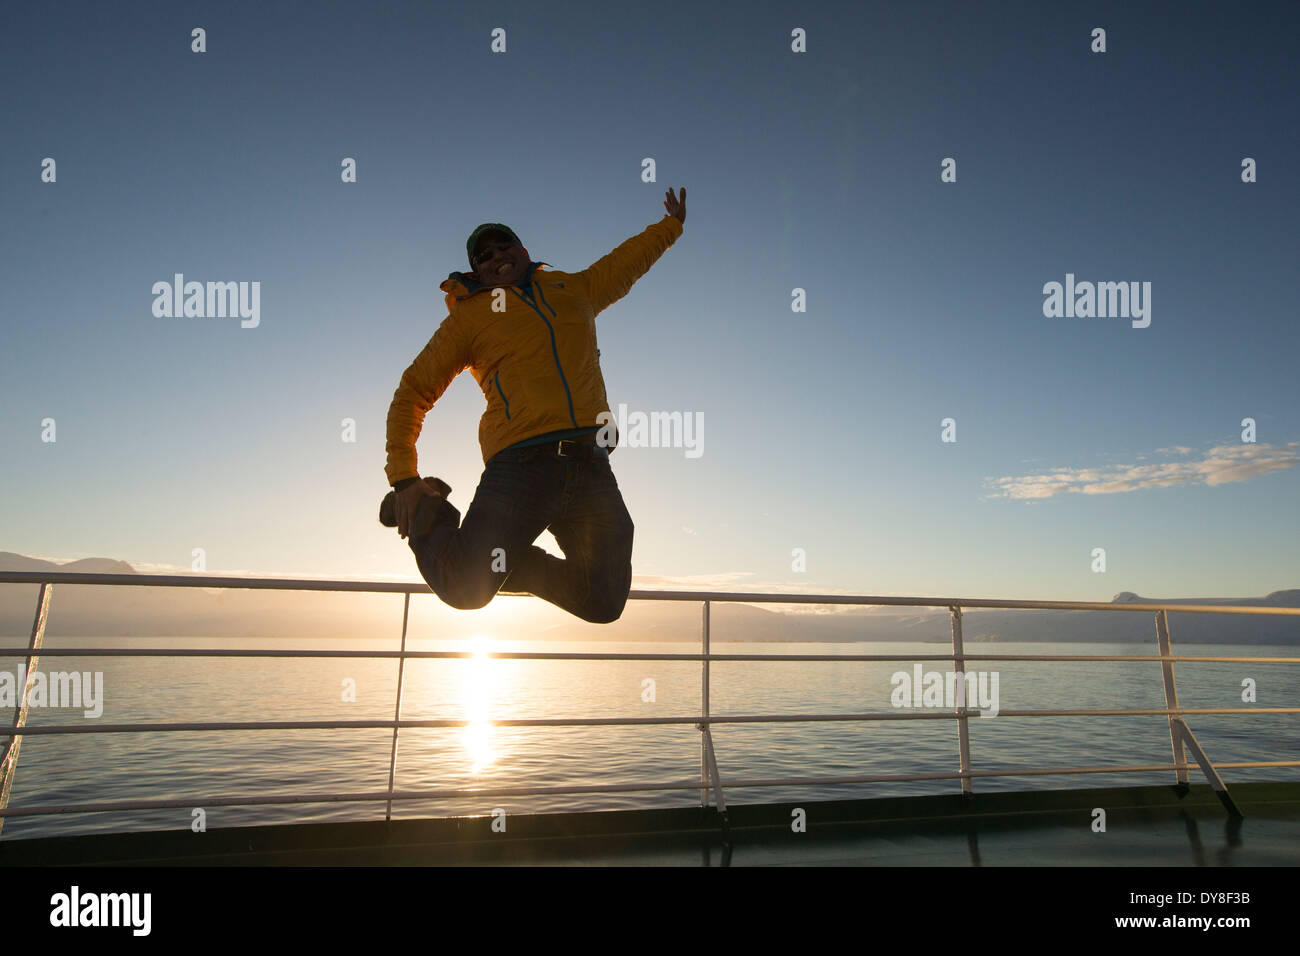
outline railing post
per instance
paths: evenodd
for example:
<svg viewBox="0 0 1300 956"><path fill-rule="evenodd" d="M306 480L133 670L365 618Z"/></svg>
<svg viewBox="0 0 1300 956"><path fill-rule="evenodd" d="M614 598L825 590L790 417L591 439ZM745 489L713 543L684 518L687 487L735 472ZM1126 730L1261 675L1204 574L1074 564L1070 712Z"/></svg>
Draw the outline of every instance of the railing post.
<svg viewBox="0 0 1300 956"><path fill-rule="evenodd" d="M1167 660L1162 660L1162 676L1167 710L1172 710L1179 708L1174 673L1174 662L1166 658L1172 657L1171 644L1166 611L1162 609L1156 613L1156 626L1158 647L1160 655ZM1177 722L1178 718L1171 714L1168 718L1169 729L1178 784L1185 785L1189 784L1188 767L1182 737Z"/></svg>
<svg viewBox="0 0 1300 956"><path fill-rule="evenodd" d="M40 659L34 653L42 647L53 584L46 582L41 582L29 643L29 655L26 659L23 686L15 711L11 732L0 754L0 810L7 809L22 738L18 732L25 724L28 708L29 693L33 682L33 671ZM6 818L0 815L0 831Z"/></svg>
<svg viewBox="0 0 1300 956"><path fill-rule="evenodd" d="M957 693L956 711L958 715L959 755L962 791L965 796L973 793L971 770L969 740L969 732L965 694L965 665L962 629L962 613L960 605L954 605L950 607L952 625L952 640Z"/></svg>
<svg viewBox="0 0 1300 956"><path fill-rule="evenodd" d="M404 594L404 603L401 642L401 652L399 658L399 671L396 691L395 722L399 722L401 712L405 654L409 612L410 592ZM395 763L398 745L398 738L399 728L395 725L393 729L393 735L390 759L390 775L388 787L388 798L385 817L386 822L391 821L392 795L394 790L395 772Z"/></svg>
<svg viewBox="0 0 1300 956"><path fill-rule="evenodd" d="M702 653L705 657L702 661L701 707L701 716L707 720L710 714L710 602L706 599L703 603L702 620ZM709 798L708 783L710 779L710 762L708 758L707 733L708 723L703 723L704 733L701 738L701 778L704 784L700 791L701 807L707 807Z"/></svg>

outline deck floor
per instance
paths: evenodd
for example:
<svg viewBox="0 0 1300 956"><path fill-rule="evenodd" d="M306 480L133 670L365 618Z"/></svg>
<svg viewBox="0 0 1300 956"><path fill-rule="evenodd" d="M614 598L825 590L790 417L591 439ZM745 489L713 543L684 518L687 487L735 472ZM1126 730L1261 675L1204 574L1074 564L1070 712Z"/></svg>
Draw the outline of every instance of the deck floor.
<svg viewBox="0 0 1300 956"><path fill-rule="evenodd" d="M623 847L617 855L603 855L598 849L554 852L547 860L498 861L503 864L678 866L999 866L1300 866L1300 821L1247 820L1231 835L1223 822L1187 820L1120 828L1110 827L1107 834L1093 834L1090 829L1062 826L990 829L978 826L973 832L875 835L863 834L804 839L747 837L734 841L728 857L719 843L705 851L697 848ZM416 853L407 862L419 863Z"/></svg>
<svg viewBox="0 0 1300 956"><path fill-rule="evenodd" d="M732 806L725 837L716 811L696 808L538 815L509 817L506 833L494 833L487 817L230 828L196 835L186 831L124 833L0 841L0 866L62 865L299 866L777 866L1171 866L1300 866L1300 783L1256 783L1232 788L1245 819L1230 817L1209 788L1144 787L802 803L808 830L791 832L793 804ZM1106 832L1092 830L1093 810L1106 809Z"/></svg>

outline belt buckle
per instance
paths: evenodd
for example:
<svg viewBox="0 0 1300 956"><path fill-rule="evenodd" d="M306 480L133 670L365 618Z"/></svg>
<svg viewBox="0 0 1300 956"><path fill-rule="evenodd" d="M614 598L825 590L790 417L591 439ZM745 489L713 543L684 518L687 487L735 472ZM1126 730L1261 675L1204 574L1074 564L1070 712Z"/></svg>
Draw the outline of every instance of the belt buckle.
<svg viewBox="0 0 1300 956"><path fill-rule="evenodd" d="M565 453L564 445L575 446L579 444L571 440L561 440L557 442L556 451L558 457L573 457L570 455Z"/></svg>

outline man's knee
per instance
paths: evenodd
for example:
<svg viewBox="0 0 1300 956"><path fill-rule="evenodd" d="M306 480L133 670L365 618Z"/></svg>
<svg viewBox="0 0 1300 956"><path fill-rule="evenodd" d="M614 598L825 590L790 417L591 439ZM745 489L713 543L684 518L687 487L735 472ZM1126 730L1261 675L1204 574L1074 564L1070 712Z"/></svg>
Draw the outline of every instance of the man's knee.
<svg viewBox="0 0 1300 956"><path fill-rule="evenodd" d="M445 580L436 591L441 600L448 605L459 610L477 610L487 605L497 593L497 587L494 579L489 578L469 581L462 579Z"/></svg>
<svg viewBox="0 0 1300 956"><path fill-rule="evenodd" d="M590 623L601 624L608 624L616 622L621 616L625 602L592 604L582 618Z"/></svg>
<svg viewBox="0 0 1300 956"><path fill-rule="evenodd" d="M629 587L624 586L616 589L593 592L584 610L583 619L591 623L604 624L613 623L621 617L627 601Z"/></svg>

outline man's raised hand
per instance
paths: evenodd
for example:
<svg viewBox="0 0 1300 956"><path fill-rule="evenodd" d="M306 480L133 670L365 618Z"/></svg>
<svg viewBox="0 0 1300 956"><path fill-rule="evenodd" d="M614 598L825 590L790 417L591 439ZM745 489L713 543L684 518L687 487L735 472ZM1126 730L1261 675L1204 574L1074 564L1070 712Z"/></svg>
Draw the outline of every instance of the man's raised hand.
<svg viewBox="0 0 1300 956"><path fill-rule="evenodd" d="M669 214L677 218L684 225L686 210L685 202L686 198L686 190L684 186L681 190L680 201L671 187L666 193L666 199L664 203L665 208Z"/></svg>

